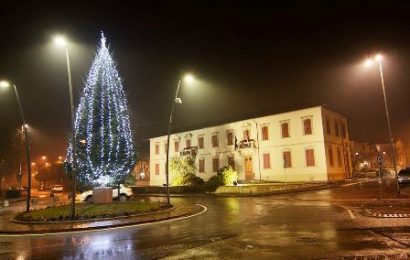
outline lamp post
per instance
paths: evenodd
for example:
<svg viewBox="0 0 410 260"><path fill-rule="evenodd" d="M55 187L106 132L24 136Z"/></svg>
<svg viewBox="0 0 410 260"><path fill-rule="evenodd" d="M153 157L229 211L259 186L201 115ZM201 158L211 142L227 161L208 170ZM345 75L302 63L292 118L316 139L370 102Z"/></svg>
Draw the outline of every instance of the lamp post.
<svg viewBox="0 0 410 260"><path fill-rule="evenodd" d="M25 142L26 157L27 163L28 186L26 205L26 211L28 212L30 211L31 193L31 156L30 152L29 139L27 129L27 125L25 119L24 111L22 105L22 104L19 93L15 84L12 85L16 97L19 109L22 122L22 128L24 136ZM10 82L4 81L0 81L0 87L2 87L7 88L11 86Z"/></svg>
<svg viewBox="0 0 410 260"><path fill-rule="evenodd" d="M73 91L71 71L68 45L64 37L60 36L56 36L54 40L55 43L60 46L65 47L66 62L67 66L68 84L70 100L71 123L72 132L72 136L71 140L72 144L72 175L73 179L72 184L71 209L71 216L74 220L75 216L75 208L76 186L76 181L77 177L76 172L77 169L76 164L77 164L76 159L76 146L75 123L75 116Z"/></svg>
<svg viewBox="0 0 410 260"><path fill-rule="evenodd" d="M178 104L182 104L182 100L178 96L180 88L182 84L182 82L180 78L176 90L175 97L172 102L168 128L167 141L166 162L166 187L167 201L167 205L170 205L169 183L169 155L170 141L170 137L172 129L173 117L175 110L176 106L174 105ZM194 79L192 75L186 75L183 80L187 83L191 83Z"/></svg>
<svg viewBox="0 0 410 260"><path fill-rule="evenodd" d="M368 59L365 61L365 65L368 66L372 65L375 62L377 62L379 68L381 83L384 101L385 111L387 121L387 125L388 129L390 142L392 149L392 158L396 179L396 189L398 194L400 194L400 188L398 180L398 176L396 164L396 150L392 134L390 119L386 95L384 77L383 73L382 60L383 59L382 55L378 54L372 59Z"/></svg>

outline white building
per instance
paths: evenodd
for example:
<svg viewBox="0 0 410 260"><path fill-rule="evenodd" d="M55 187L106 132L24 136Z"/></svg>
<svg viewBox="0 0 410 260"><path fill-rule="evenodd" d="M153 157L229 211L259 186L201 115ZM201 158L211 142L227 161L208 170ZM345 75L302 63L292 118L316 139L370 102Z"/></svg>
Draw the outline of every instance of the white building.
<svg viewBox="0 0 410 260"><path fill-rule="evenodd" d="M324 106L318 106L310 108L284 113L255 118L184 132L172 134L170 140L170 157L187 155L196 152L197 175L205 180L216 174L217 170L223 166L229 164L239 173L239 180L251 181L255 180L278 181L328 181L341 180L351 177L351 161L347 121L345 116ZM150 139L150 185L163 185L165 181L166 149L167 136L161 136ZM170 174L170 183L172 183L172 174Z"/></svg>

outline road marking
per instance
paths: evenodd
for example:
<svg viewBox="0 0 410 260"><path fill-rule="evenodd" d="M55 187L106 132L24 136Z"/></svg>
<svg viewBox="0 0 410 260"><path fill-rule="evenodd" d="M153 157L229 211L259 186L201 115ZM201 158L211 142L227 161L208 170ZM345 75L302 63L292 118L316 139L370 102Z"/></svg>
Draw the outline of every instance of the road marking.
<svg viewBox="0 0 410 260"><path fill-rule="evenodd" d="M370 182L377 181L377 179L372 179L368 180L365 180L357 182L346 184L341 185L342 187L346 187L359 184L367 182Z"/></svg>
<svg viewBox="0 0 410 260"><path fill-rule="evenodd" d="M356 219L356 218L353 212L351 211L353 210L347 209L346 209L351 219Z"/></svg>
<svg viewBox="0 0 410 260"><path fill-rule="evenodd" d="M133 227L145 226L158 224L180 220L187 219L204 213L207 211L207 207L203 205L199 204L194 204L203 208L203 210L199 212L192 215L162 220L154 222L135 224L123 226L107 228L97 229L80 230L74 231L68 231L58 232L48 233L26 234L0 234L0 238L13 237L29 237L48 236L52 236L66 234L86 233L95 232L108 231L112 230L123 229Z"/></svg>

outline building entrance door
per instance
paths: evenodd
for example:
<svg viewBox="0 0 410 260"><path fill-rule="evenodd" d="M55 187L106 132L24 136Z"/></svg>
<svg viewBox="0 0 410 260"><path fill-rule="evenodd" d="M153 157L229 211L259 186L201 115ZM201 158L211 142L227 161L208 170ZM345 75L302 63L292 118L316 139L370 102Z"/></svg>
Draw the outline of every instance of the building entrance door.
<svg viewBox="0 0 410 260"><path fill-rule="evenodd" d="M254 178L253 169L252 156L245 156L244 159L245 178L245 180L253 180Z"/></svg>

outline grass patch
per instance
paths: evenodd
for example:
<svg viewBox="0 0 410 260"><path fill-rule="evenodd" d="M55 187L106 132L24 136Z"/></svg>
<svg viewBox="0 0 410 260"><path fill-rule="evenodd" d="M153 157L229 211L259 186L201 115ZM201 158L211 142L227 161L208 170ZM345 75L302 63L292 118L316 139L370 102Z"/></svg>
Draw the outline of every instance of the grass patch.
<svg viewBox="0 0 410 260"><path fill-rule="evenodd" d="M76 204L76 219L84 220L98 218L109 218L122 216L126 216L156 211L167 207L166 204L159 202L144 202L128 201L126 202L116 202L105 204ZM28 221L56 221L71 220L70 210L72 205L63 205L65 206L52 207L39 210L34 210L30 212L25 212L17 216L17 220Z"/></svg>

